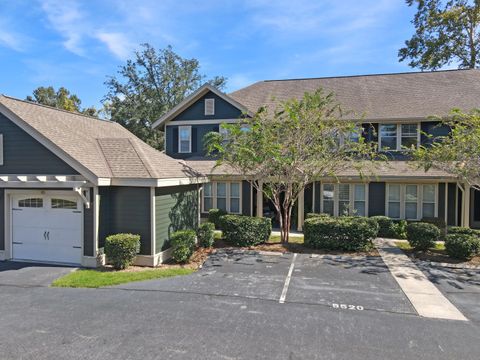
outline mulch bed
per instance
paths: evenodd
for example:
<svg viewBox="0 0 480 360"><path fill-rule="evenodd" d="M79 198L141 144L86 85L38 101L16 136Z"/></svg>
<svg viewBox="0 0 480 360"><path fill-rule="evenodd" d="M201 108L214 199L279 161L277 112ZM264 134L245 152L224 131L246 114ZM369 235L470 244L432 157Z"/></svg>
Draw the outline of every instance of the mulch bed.
<svg viewBox="0 0 480 360"><path fill-rule="evenodd" d="M480 266L480 256L474 256L471 260L467 261L450 258L445 252L444 250L436 250L432 249L425 252L409 250L402 249L409 257L420 260L433 262L454 264L471 265L476 266Z"/></svg>

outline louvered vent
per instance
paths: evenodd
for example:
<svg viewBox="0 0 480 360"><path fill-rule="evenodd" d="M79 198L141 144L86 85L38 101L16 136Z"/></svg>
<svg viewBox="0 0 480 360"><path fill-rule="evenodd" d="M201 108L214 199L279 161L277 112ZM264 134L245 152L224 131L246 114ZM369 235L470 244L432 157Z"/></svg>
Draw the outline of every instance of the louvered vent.
<svg viewBox="0 0 480 360"><path fill-rule="evenodd" d="M205 115L214 115L215 113L215 99L205 99Z"/></svg>

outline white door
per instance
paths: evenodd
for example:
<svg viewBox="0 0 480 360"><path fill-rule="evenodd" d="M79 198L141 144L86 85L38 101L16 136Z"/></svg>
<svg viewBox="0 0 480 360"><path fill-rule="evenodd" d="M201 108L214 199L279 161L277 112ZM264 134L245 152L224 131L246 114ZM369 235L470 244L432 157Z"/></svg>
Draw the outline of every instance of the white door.
<svg viewBox="0 0 480 360"><path fill-rule="evenodd" d="M77 264L81 262L82 250L82 231L83 207L80 199L74 195L60 195L47 193L40 195L21 195L12 197L12 238L13 258L19 260L28 260Z"/></svg>

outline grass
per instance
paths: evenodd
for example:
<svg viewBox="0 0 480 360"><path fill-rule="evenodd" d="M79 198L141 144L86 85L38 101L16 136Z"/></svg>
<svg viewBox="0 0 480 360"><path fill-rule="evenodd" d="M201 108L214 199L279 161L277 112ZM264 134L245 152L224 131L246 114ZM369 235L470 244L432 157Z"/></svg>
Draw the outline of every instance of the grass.
<svg viewBox="0 0 480 360"><path fill-rule="evenodd" d="M410 251L414 250L413 249L408 242L404 241L396 241L395 244L397 247L403 250ZM440 251L444 251L445 249L445 247L444 243L436 243L432 250Z"/></svg>
<svg viewBox="0 0 480 360"><path fill-rule="evenodd" d="M77 270L73 272L55 280L51 286L58 287L87 288L96 288L115 285L132 282L171 277L181 275L187 275L193 272L195 270L184 268L168 268L166 269L149 269L145 270L128 272L129 271L107 271L84 269Z"/></svg>

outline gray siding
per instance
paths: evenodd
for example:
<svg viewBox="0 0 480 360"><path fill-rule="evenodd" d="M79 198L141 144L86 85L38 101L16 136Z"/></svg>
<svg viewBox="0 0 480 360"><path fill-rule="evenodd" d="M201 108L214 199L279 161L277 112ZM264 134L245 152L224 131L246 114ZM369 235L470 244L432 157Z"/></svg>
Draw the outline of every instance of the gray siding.
<svg viewBox="0 0 480 360"><path fill-rule="evenodd" d="M227 119L234 119L239 118L242 114L241 110L240 110L231 104L227 102L212 92L209 92L194 103L176 117L173 121L180 120L198 120ZM211 98L215 99L215 114L210 116L204 115L204 99Z"/></svg>
<svg viewBox="0 0 480 360"><path fill-rule="evenodd" d="M368 215L370 216L385 215L386 213L385 205L386 187L384 182L371 182L369 185L369 192L368 196L369 200L369 204Z"/></svg>
<svg viewBox="0 0 480 360"><path fill-rule="evenodd" d="M4 211L5 207L5 193L4 189L0 189L0 250L5 250L5 235L4 237L5 231L4 232L5 227L5 215Z"/></svg>
<svg viewBox="0 0 480 360"><path fill-rule="evenodd" d="M206 124L204 125L192 125L192 149L191 153L178 153L178 126L174 126L170 125L166 127L166 154L175 158L182 159L186 159L192 157L204 157L205 153L203 143L203 139L206 134L213 131L218 133L219 129L219 124Z"/></svg>
<svg viewBox="0 0 480 360"><path fill-rule="evenodd" d="M179 230L190 229L196 229L198 225L198 188L195 184L190 186L159 188L155 189L155 229L156 237L155 252L158 253L166 249L170 246L169 241L172 233Z"/></svg>
<svg viewBox="0 0 480 360"><path fill-rule="evenodd" d="M150 188L146 187L103 187L99 188L100 202L99 247L104 247L105 236L118 233L128 233L139 234L141 237L141 245L140 254L145 255L152 255L151 238Z"/></svg>
<svg viewBox="0 0 480 360"><path fill-rule="evenodd" d="M90 193L90 208L84 207L84 256L95 256L94 251L94 210L95 204L92 203L93 198L93 189Z"/></svg>
<svg viewBox="0 0 480 360"><path fill-rule="evenodd" d="M3 134L4 165L0 166L0 173L7 174L41 174L50 175L57 174L68 175L79 174L75 170L16 125L6 117L0 113L0 134Z"/></svg>

